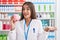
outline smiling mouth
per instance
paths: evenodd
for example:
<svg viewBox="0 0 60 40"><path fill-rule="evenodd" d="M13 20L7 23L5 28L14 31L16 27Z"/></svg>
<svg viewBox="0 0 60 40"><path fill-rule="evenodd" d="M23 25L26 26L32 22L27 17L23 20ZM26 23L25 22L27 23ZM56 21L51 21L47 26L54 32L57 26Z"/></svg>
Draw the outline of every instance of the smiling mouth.
<svg viewBox="0 0 60 40"><path fill-rule="evenodd" d="M26 16L29 14L24 14Z"/></svg>
<svg viewBox="0 0 60 40"><path fill-rule="evenodd" d="M24 15L27 16L27 15L28 14Z"/></svg>

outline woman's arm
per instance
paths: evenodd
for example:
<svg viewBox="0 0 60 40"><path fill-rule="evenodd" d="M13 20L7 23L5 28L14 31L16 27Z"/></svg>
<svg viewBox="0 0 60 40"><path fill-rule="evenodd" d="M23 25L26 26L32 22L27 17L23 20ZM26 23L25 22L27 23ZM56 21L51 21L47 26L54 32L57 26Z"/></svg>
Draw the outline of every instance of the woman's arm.
<svg viewBox="0 0 60 40"><path fill-rule="evenodd" d="M12 16L10 20L11 30L11 31L15 29L15 24L13 16Z"/></svg>
<svg viewBox="0 0 60 40"><path fill-rule="evenodd" d="M46 40L48 36L48 32L46 32L47 30L45 32L42 26L42 23L39 19L38 24L38 33L37 40Z"/></svg>
<svg viewBox="0 0 60 40"><path fill-rule="evenodd" d="M16 40L16 27L15 22L13 16L12 16L10 20L11 29L10 30L9 35L8 33L9 40Z"/></svg>

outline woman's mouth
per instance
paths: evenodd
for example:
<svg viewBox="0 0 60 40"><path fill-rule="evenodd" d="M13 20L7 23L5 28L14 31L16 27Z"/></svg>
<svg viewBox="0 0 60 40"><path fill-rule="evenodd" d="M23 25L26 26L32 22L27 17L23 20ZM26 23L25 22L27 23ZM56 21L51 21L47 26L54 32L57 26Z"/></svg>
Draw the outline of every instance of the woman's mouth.
<svg viewBox="0 0 60 40"><path fill-rule="evenodd" d="M22 14L26 16L29 14Z"/></svg>

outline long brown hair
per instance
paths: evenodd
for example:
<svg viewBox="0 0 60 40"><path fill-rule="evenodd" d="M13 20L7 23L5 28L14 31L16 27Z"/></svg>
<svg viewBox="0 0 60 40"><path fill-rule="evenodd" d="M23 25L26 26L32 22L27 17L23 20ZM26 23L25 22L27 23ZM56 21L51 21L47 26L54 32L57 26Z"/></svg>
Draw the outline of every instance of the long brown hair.
<svg viewBox="0 0 60 40"><path fill-rule="evenodd" d="M36 19L36 15L35 8L32 2L26 2L22 5L22 9L21 20L25 19L24 18L23 13L23 7L25 4L28 5L29 9L30 7L31 15L31 19Z"/></svg>

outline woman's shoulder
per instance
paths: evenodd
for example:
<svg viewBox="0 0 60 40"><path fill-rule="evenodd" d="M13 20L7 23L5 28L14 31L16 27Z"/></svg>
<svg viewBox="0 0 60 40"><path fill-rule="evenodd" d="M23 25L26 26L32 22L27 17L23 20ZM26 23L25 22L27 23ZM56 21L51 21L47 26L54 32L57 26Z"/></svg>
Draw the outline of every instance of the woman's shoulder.
<svg viewBox="0 0 60 40"><path fill-rule="evenodd" d="M32 19L32 24L41 25L42 24L41 20L36 19Z"/></svg>
<svg viewBox="0 0 60 40"><path fill-rule="evenodd" d="M32 19L33 22L37 22L37 23L42 21L37 19Z"/></svg>
<svg viewBox="0 0 60 40"><path fill-rule="evenodd" d="M35 19L33 19L32 22L32 24L38 28L39 28L42 24L41 20Z"/></svg>

